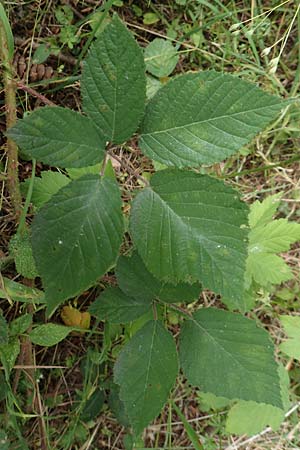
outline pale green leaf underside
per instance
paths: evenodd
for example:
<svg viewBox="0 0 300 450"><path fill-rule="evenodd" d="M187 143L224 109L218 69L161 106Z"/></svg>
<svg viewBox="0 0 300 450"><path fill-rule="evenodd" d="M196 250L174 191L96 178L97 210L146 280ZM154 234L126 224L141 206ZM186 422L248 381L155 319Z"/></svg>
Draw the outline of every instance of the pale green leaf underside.
<svg viewBox="0 0 300 450"><path fill-rule="evenodd" d="M37 289L26 286L20 283L15 282L3 276L0 280L0 298L4 298L10 301L12 300L17 302L37 304L45 303L45 299L44 292Z"/></svg>
<svg viewBox="0 0 300 450"><path fill-rule="evenodd" d="M114 378L116 383L120 385L120 397L123 402L132 426L136 434L140 433L160 412L168 398L170 391L174 385L178 371L178 361L176 347L175 343L171 335L163 326L159 321L151 321L142 327L124 347L117 360L114 371Z"/></svg>
<svg viewBox="0 0 300 450"><path fill-rule="evenodd" d="M61 325L48 323L48 324L39 325L32 330L29 334L30 339L34 344L42 346L50 346L55 345L67 337L67 336L72 330L72 328Z"/></svg>
<svg viewBox="0 0 300 450"><path fill-rule="evenodd" d="M83 104L83 109L91 118L108 140L114 143L121 143L130 138L137 128L145 107L146 83L144 63L142 51L137 44L131 34L116 15L112 21L91 47L89 54L84 62L81 85Z"/></svg>
<svg viewBox="0 0 300 450"><path fill-rule="evenodd" d="M252 253L248 255L246 267L247 275L256 282L259 286L269 286L269 284L279 284L292 278L293 278L293 273L289 267L282 258L274 254L268 253Z"/></svg>
<svg viewBox="0 0 300 450"><path fill-rule="evenodd" d="M98 131L90 119L78 113L66 108L56 107L45 107L36 110L24 119L18 121L16 125L9 129L7 134L17 143L27 156L31 157L50 165L64 168L67 167L72 167L76 168L93 165L99 162L103 159L104 155L105 142L103 137Z"/></svg>
<svg viewBox="0 0 300 450"><path fill-rule="evenodd" d="M34 257L46 291L46 297L48 305L48 311L51 311L64 300L78 294L89 287L113 265L117 257L123 234L123 220L121 210L121 202L119 188L111 179L106 178L102 179L98 176L87 175L68 184L52 197L50 201L40 209L34 220L32 228L32 240Z"/></svg>
<svg viewBox="0 0 300 450"><path fill-rule="evenodd" d="M197 300L201 291L201 287L199 283L192 284L182 283L175 285L168 283L164 283L155 278L147 269L138 253L134 252L130 257L123 256L119 257L116 268L116 274L119 286L123 292L132 297L148 299L149 302L157 298L167 303L178 302L187 302Z"/></svg>
<svg viewBox="0 0 300 450"><path fill-rule="evenodd" d="M10 241L9 246L10 255L13 256L17 272L24 277L29 279L33 279L40 275L37 272L35 263L33 258L30 231L31 230L25 229L22 234L16 234L12 237Z"/></svg>
<svg viewBox="0 0 300 450"><path fill-rule="evenodd" d="M222 182L207 176L175 169L171 170L160 171L151 178L151 187L145 189L137 195L133 203L130 227L132 237L135 245L147 268L156 277L162 280L174 283L181 281L189 282L200 281L204 286L230 299L241 301L244 284L244 272L247 249L246 245L247 231L244 227L247 222L247 206L240 201L236 192Z"/></svg>
<svg viewBox="0 0 300 450"><path fill-rule="evenodd" d="M277 366L274 359L274 349L266 331L257 327L255 322L237 314L211 308L198 310L190 320L186 321L181 331L180 346L180 354L181 366L189 382L205 392L210 392L216 395L230 399L252 400L261 403L265 403L282 408L282 403Z"/></svg>
<svg viewBox="0 0 300 450"><path fill-rule="evenodd" d="M106 320L112 323L125 323L133 321L137 319L144 314L151 310L152 303L146 299L142 295L136 298L127 296L118 287L110 287L105 290L91 305L89 308L89 312L95 316L100 320Z"/></svg>
<svg viewBox="0 0 300 450"><path fill-rule="evenodd" d="M251 436L262 431L265 427L270 426L275 431L279 428L284 419L284 411L281 409L271 405L260 404L252 401L240 401L230 409L226 423L226 431L231 434Z"/></svg>
<svg viewBox="0 0 300 450"><path fill-rule="evenodd" d="M156 77L166 77L171 74L175 67L179 59L179 56L176 49L170 41L163 39L159 38L155 38L146 48L144 54L145 62L146 66L146 70Z"/></svg>
<svg viewBox="0 0 300 450"><path fill-rule="evenodd" d="M204 392L200 391L198 395L201 411L207 412L210 410L218 410L226 408L235 402L233 401L235 400L230 400L224 397L217 396L209 392Z"/></svg>
<svg viewBox="0 0 300 450"><path fill-rule="evenodd" d="M281 316L280 320L281 320L283 326L288 337L288 340L280 344L280 349L290 357L300 360L300 316Z"/></svg>
<svg viewBox="0 0 300 450"><path fill-rule="evenodd" d="M280 193L268 197L261 202L257 200L250 207L249 220L249 224L251 228L258 226L262 226L266 224L271 221L276 212L277 211L282 194Z"/></svg>
<svg viewBox="0 0 300 450"><path fill-rule="evenodd" d="M268 426L269 426L275 431L279 428L285 417L285 412L289 407L290 404L289 399L289 377L287 372L283 366L279 366L279 373L281 389L282 399L284 407L283 409L270 405L248 401L240 401L230 409L227 417L226 426L226 430L227 432L239 435L246 435L251 436L260 432Z"/></svg>
<svg viewBox="0 0 300 450"><path fill-rule="evenodd" d="M246 144L269 123L273 120L283 107L281 99L260 90L257 86L232 75L210 71L198 73L189 73L178 77L171 81L152 98L147 106L145 116L141 128L140 146L145 155L164 164L180 167L192 167L221 161L233 154Z"/></svg>
<svg viewBox="0 0 300 450"><path fill-rule="evenodd" d="M291 222L286 219L277 219L263 226L257 226L249 233L249 251L254 253L259 252L264 252L277 253L287 251L289 250L291 244L300 240L300 224Z"/></svg>
<svg viewBox="0 0 300 450"><path fill-rule="evenodd" d="M42 171L39 177L35 177L34 181L33 190L31 198L31 201L36 208L40 207L49 200L62 187L66 185L70 182L69 178L63 174L59 172L47 171ZM22 194L26 197L28 189L30 183L30 179L26 179L25 182L21 183L21 190Z"/></svg>
<svg viewBox="0 0 300 450"><path fill-rule="evenodd" d="M13 368L16 362L18 356L20 352L20 342L18 338L16 337L10 337L8 343L5 343L1 344L0 349L0 360L5 370L6 374L7 377L9 373ZM7 381L9 381L8 378Z"/></svg>

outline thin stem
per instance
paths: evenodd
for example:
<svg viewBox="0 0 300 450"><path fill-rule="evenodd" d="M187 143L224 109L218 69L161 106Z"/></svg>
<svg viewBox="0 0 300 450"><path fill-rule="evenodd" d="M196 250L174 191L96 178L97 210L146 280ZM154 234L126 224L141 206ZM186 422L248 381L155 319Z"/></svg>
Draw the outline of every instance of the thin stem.
<svg viewBox="0 0 300 450"><path fill-rule="evenodd" d="M42 94L41 94L34 89L28 86L21 82L17 82L17 87L25 92L26 92L34 97L38 98L40 100L45 104L53 107L57 105L48 99Z"/></svg>
<svg viewBox="0 0 300 450"><path fill-rule="evenodd" d="M104 160L103 158L102 165L100 173L101 179L104 175L107 164L108 160L108 155L109 157L108 153L105 153Z"/></svg>
<svg viewBox="0 0 300 450"><path fill-rule="evenodd" d="M13 126L16 122L16 99L15 92L16 86L13 77L14 70L13 69L13 62L9 54L7 38L3 23L0 19L0 58L2 62L2 72L5 94L6 120L6 125L7 129ZM7 137L6 155L7 153L7 186L15 215L18 222L22 211L22 203L19 183L18 174L18 149L16 143L11 139Z"/></svg>
<svg viewBox="0 0 300 450"><path fill-rule="evenodd" d="M143 177L135 173L135 171L130 168L129 165L116 155L110 150L107 151L107 152L111 157L112 158L116 160L120 165L126 169L128 173L129 173L141 181L145 186L149 186L149 182Z"/></svg>
<svg viewBox="0 0 300 450"><path fill-rule="evenodd" d="M275 168L288 165L292 163L300 160L300 156L296 156L286 160L282 161L275 164L267 165L260 167L245 170L238 172L230 173L232 174L223 175L220 177L221 179L232 178L239 176L246 175L252 173L264 171L271 170Z"/></svg>

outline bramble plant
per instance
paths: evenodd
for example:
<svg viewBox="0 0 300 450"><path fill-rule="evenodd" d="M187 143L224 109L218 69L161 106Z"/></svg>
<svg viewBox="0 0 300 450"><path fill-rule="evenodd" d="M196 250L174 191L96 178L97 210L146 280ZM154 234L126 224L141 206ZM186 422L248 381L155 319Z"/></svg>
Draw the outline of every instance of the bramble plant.
<svg viewBox="0 0 300 450"><path fill-rule="evenodd" d="M233 401L239 401L235 408L245 408L246 403L265 404L282 413L286 406L281 370L275 361L273 345L267 332L242 314L252 308L256 284L261 284L261 268L271 259L276 259L278 271L263 278L263 282L278 283L291 277L291 273L274 253L286 250L299 236L299 227L294 223L291 237L276 245L275 240L289 224L277 221L276 225L269 224L277 206L257 204L250 214L250 228L248 224L248 208L236 191L222 181L198 172L201 166L219 162L234 154L272 121L288 103L235 76L211 71L184 74L171 79L146 105L146 80L143 54L133 37L118 17L114 16L111 22L93 44L84 62L81 83L83 114L59 107L43 107L26 116L8 131L8 136L17 143L26 156L48 165L66 169L66 174L47 171L34 181L36 214L31 227L20 245L16 238L12 245L16 262L27 258L25 267L41 277L46 296L38 300L46 303L49 316L63 303L93 286L108 271L115 269L118 286L105 289L91 305L89 311L97 319L124 325L143 316L141 326L126 343L117 357L114 369L114 381L119 387L119 395L135 435L139 434L160 412L170 395L180 368L190 384L207 393ZM120 190L107 158L106 151L113 155L113 145L124 144L138 129L139 145L143 154L165 166L151 177L149 184L137 192L131 206L129 228L125 229ZM74 328L53 324L46 324L35 327L30 335L33 342L40 345L52 345L63 339ZM173 304L195 301L203 288L213 290L230 310L200 307L192 313ZM184 319L181 324L178 354L175 341L165 324L165 310L178 312ZM119 256L124 232L129 232L132 242L132 253ZM13 289L13 284L7 280L7 287ZM38 189L44 184L49 189Z"/></svg>

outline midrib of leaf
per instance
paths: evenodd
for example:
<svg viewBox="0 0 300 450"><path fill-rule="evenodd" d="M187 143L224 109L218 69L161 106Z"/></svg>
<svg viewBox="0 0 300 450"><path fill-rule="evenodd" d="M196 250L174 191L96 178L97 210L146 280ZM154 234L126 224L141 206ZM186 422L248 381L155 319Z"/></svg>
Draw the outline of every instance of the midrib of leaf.
<svg viewBox="0 0 300 450"><path fill-rule="evenodd" d="M228 114L219 116L213 118L205 119L200 121L188 123L183 125L173 127L162 130L161 130L145 133L142 132L141 135L142 137L145 136L158 134L165 133L176 130L185 129L192 126L201 124L211 122L222 119L229 118L234 118L243 124L245 123L241 120L237 119L234 117L243 114L247 114L253 112L257 113L262 110L267 109L275 105L269 105L271 106L266 106L260 107L258 110L257 108L249 110L238 112L232 114ZM232 136L232 134L224 131L221 129L219 129L223 132ZM246 124L250 127L251 125ZM207 141L202 140L205 142Z"/></svg>
<svg viewBox="0 0 300 450"><path fill-rule="evenodd" d="M218 219L212 219L204 217L183 216L179 216L171 207L158 193L151 189L151 192L154 194L153 197L156 195L161 202L166 208L168 213L168 219L170 216L170 214L176 217L177 220L180 221L182 226L187 229L187 232L194 235L195 231L198 234L195 236L198 242L202 242L201 243L205 249L204 243L207 241L215 243L216 244L220 244L213 239L215 238L220 238L224 237L228 239L236 240L237 242L241 241L233 236L226 236L218 235L210 236L209 239L205 236L203 236L198 228L194 227L188 223L187 223L182 219L190 219L202 221L216 222L219 223ZM231 209L235 208L227 208L221 205L213 205L214 208ZM207 204L201 203L189 203L191 205L196 205L200 204L207 208ZM225 224L230 227L236 228L233 224ZM181 204L181 202L176 202L172 201L172 203L176 203ZM242 255L244 254L236 250L234 250ZM150 207L150 211L152 208L153 200ZM188 192L193 192L192 190ZM197 236L200 235L200 238ZM162 220L161 223L162 226ZM147 249L147 243L146 246Z"/></svg>
<svg viewBox="0 0 300 450"><path fill-rule="evenodd" d="M71 258L73 254L75 248L80 250L83 260L83 253L82 255L81 245L79 245L80 236L85 225L90 222L89 215L85 215L84 219L77 231L77 237L74 241L73 247L67 256L65 267L69 267ZM91 206L97 199L98 190L94 190L94 195L83 195L78 198L84 198L88 197L87 201L83 207L82 206L76 209L76 211L89 209ZM62 219L63 221L68 214L74 214L74 209L63 216ZM111 220L109 214L106 213L107 218L109 219L115 229L115 224ZM62 273L60 267L58 274L62 277L64 276L65 270ZM97 208L93 208L93 212L97 212L96 213L99 218ZM103 184L100 183L100 187L102 186L103 190L105 190ZM103 222L101 216L99 222ZM93 228L90 224L90 228L93 232ZM109 244L111 245L110 239L108 239ZM74 201L74 199L69 199L69 201ZM107 191L106 194L107 196ZM76 246L77 243L77 248Z"/></svg>
<svg viewBox="0 0 300 450"><path fill-rule="evenodd" d="M118 66L113 65L116 69L116 79L114 83L114 91L113 110L112 108L113 114L113 119L112 130L111 137L112 135L112 140L114 140L116 124L116 120L117 104L117 90L119 78L120 73L119 75ZM109 54L107 48L106 46L106 50L107 54ZM127 54L126 53L128 47L126 47L126 51L123 53ZM106 43L104 39L104 41L105 47L106 45Z"/></svg>
<svg viewBox="0 0 300 450"><path fill-rule="evenodd" d="M148 381L149 380L150 370L152 359L152 354L153 350L154 342L156 331L157 325L157 321L155 321L151 340L151 344L149 353L149 357L146 372L146 377L143 392L142 397L143 395L143 404L145 401L146 394ZM143 377L143 373L140 377L141 378Z"/></svg>
<svg viewBox="0 0 300 450"><path fill-rule="evenodd" d="M146 372L146 376L144 388L143 395L143 402L144 404L146 394L147 386L149 378L150 369L151 365L153 348L154 344L154 340L156 332L157 325L157 321L155 321L151 342L150 352L149 359Z"/></svg>
<svg viewBox="0 0 300 450"><path fill-rule="evenodd" d="M226 354L244 370L246 369L247 371L247 367L245 368L241 362L235 359L233 355L226 350L205 328L201 326L199 322L192 316L189 316L191 321L195 324L196 324L198 328L204 332L216 346L223 350Z"/></svg>

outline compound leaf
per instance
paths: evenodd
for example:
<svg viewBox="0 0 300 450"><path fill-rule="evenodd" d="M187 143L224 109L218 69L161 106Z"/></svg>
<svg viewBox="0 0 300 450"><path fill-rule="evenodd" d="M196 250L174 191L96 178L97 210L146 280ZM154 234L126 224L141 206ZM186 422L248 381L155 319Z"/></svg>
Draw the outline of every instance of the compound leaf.
<svg viewBox="0 0 300 450"><path fill-rule="evenodd" d="M133 203L130 228L134 243L147 268L156 277L164 281L176 284L180 281L191 282L200 281L206 287L230 299L234 299L237 303L242 302L244 285L244 270L247 251L246 244L247 232L245 224L247 223L247 206L240 201L237 194L233 189L222 182L207 176L188 171L168 169L157 173L151 179L151 186L145 189L137 195Z"/></svg>
<svg viewBox="0 0 300 450"><path fill-rule="evenodd" d="M60 107L45 107L36 110L9 129L7 133L20 147L29 158L34 158L46 164L59 167L72 167L76 168L88 166L95 164L101 161L104 156L105 140L89 118L69 109Z"/></svg>
<svg viewBox="0 0 300 450"><path fill-rule="evenodd" d="M88 288L114 264L121 244L123 231L123 220L121 210L121 202L119 189L115 182L108 178L102 179L98 176L86 175L68 184L52 197L50 201L39 210L33 222L32 229L32 241L34 257L46 291L46 298L48 305L48 312L52 312L62 301L78 294Z"/></svg>
<svg viewBox="0 0 300 450"><path fill-rule="evenodd" d="M221 161L233 154L246 144L270 122L274 119L284 105L281 99L262 91L255 85L231 75L210 71L206 72L184 74L171 81L164 87L149 101L141 128L140 146L145 155L164 164L179 167L192 167Z"/></svg>
<svg viewBox="0 0 300 450"><path fill-rule="evenodd" d="M100 320L107 320L112 323L126 323L135 320L144 314L146 314L151 308L151 302L141 295L138 297L129 297L117 287L110 287L105 290L91 305L89 308L89 312L95 316Z"/></svg>
<svg viewBox="0 0 300 450"><path fill-rule="evenodd" d="M72 330L72 328L61 325L50 323L46 323L48 324L39 325L34 328L29 334L30 339L34 344L42 346L51 346L55 345L67 337Z"/></svg>
<svg viewBox="0 0 300 450"><path fill-rule="evenodd" d="M237 314L211 308L198 310L189 321L185 322L181 332L180 345L180 354L181 366L189 382L205 392L210 392L218 396L234 399L251 400L261 403L271 404L282 409L282 403L279 378L276 363L273 356L274 348L266 331L257 327L255 322Z"/></svg>
<svg viewBox="0 0 300 450"><path fill-rule="evenodd" d="M198 300L201 287L199 283L190 284L182 282L176 285L162 282L155 278L147 269L141 258L136 251L130 256L123 256L119 257L116 268L116 273L119 286L123 292L127 295L138 299L143 298L146 300L151 301L157 298L165 302L190 302L188 301Z"/></svg>
<svg viewBox="0 0 300 450"><path fill-rule="evenodd" d="M108 140L115 143L121 143L128 139L137 129L140 119L144 111L145 103L146 82L143 55L141 50L130 33L119 18L115 15L110 23L92 46L83 66L82 80L81 84L83 101L83 109L91 118Z"/></svg>
<svg viewBox="0 0 300 450"><path fill-rule="evenodd" d="M175 382L178 371L178 360L175 342L170 334L159 321L150 321L143 326L124 347L119 356L114 369L114 380L120 387L120 399L124 402L126 411L132 426L136 434L140 433L160 412L168 398L170 392Z"/></svg>

